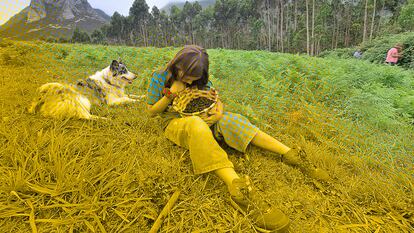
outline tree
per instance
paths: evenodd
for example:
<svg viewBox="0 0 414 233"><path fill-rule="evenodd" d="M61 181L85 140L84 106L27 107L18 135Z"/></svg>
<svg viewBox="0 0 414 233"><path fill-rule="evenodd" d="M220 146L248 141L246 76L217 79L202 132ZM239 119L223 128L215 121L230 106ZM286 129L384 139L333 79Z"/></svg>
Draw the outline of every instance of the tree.
<svg viewBox="0 0 414 233"><path fill-rule="evenodd" d="M371 23L370 37L369 37L371 41L372 39L374 28L375 21L376 11L376 2L378 1L374 0L373 11L373 13Z"/></svg>
<svg viewBox="0 0 414 233"><path fill-rule="evenodd" d="M121 43L122 39L122 37L125 25L124 24L124 17L117 12L114 12L113 16L111 18L110 24L107 30L107 37L108 37L115 40L116 43Z"/></svg>
<svg viewBox="0 0 414 233"><path fill-rule="evenodd" d="M85 32L79 30L81 29L77 28L76 28L73 33L73 35L71 41L74 43L88 43L90 42L90 38L88 34Z"/></svg>
<svg viewBox="0 0 414 233"><path fill-rule="evenodd" d="M306 50L308 55L310 55L310 43L309 26L309 11L308 0L305 1L306 7L306 29L307 41Z"/></svg>
<svg viewBox="0 0 414 233"><path fill-rule="evenodd" d="M368 0L365 0L365 5L364 16L364 20L363 35L363 41L362 39L363 43L366 39L367 33L368 15Z"/></svg>
<svg viewBox="0 0 414 233"><path fill-rule="evenodd" d="M134 0L128 16L123 16L116 12L112 16L110 24L101 30L110 43L146 46L181 46L189 43L200 44L207 48L215 48L220 47L234 49L265 49L272 51L299 53L305 52L314 56L326 49L354 46L377 35L401 29L394 24L398 23L405 30L413 30L414 21L412 16L414 0L400 0L297 0L216 0L215 4L203 9L198 2L192 3L186 2L182 9L176 6L172 7L170 13L162 12L156 7L152 8L151 13L147 12L149 8L144 0ZM92 37L95 42L98 33Z"/></svg>
<svg viewBox="0 0 414 233"><path fill-rule="evenodd" d="M132 6L129 11L129 14L132 20L134 32L133 33L137 38L138 36L138 41L141 42L142 40L144 46L148 46L148 40L147 25L150 19L149 8L145 0L135 0Z"/></svg>
<svg viewBox="0 0 414 233"><path fill-rule="evenodd" d="M92 43L97 44L103 44L105 41L105 37L102 31L98 29L97 29L92 32L94 33L92 33L90 38Z"/></svg>
<svg viewBox="0 0 414 233"><path fill-rule="evenodd" d="M190 40L189 42L193 44L195 44L194 28L194 24L195 18L202 10L202 9L201 5L197 2L193 3L193 4L187 1L186 1L182 11L182 15L185 23L186 28L185 28L188 34Z"/></svg>
<svg viewBox="0 0 414 233"><path fill-rule="evenodd" d="M181 36L184 34L182 28L182 24L183 20L182 19L182 15L181 11L178 7L174 5L171 9L170 16L172 24L172 29L175 35L176 36L172 36L172 45L175 46L180 43L181 43Z"/></svg>
<svg viewBox="0 0 414 233"><path fill-rule="evenodd" d="M398 19L398 22L401 27L406 30L413 31L414 27L414 0L410 0L407 4L402 7L400 15Z"/></svg>
<svg viewBox="0 0 414 233"><path fill-rule="evenodd" d="M151 27L150 32L150 44L152 45L159 46L163 37L164 37L161 22L161 14L159 10L156 6L154 6L151 11L152 19L150 23Z"/></svg>

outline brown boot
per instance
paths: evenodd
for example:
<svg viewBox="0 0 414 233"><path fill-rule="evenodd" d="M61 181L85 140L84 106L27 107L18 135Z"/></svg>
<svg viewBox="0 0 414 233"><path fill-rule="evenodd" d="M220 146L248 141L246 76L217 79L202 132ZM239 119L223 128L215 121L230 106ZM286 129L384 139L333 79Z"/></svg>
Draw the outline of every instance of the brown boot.
<svg viewBox="0 0 414 233"><path fill-rule="evenodd" d="M294 146L294 147L285 154L282 155L282 162L283 162L291 166L300 166L303 161L303 160L300 155L302 151L303 150L299 147Z"/></svg>
<svg viewBox="0 0 414 233"><path fill-rule="evenodd" d="M252 184L248 176L233 180L232 186L228 188L231 195L230 200L231 204L238 210L243 214L249 217L252 221L256 229L260 232L273 232L280 233L287 232L288 227L289 229L290 222L289 218L280 210L271 206L264 201L262 199L255 191L252 186Z"/></svg>
<svg viewBox="0 0 414 233"><path fill-rule="evenodd" d="M282 161L287 164L298 168L305 174L311 177L312 178L322 181L329 181L330 177L328 173L324 170L320 168L318 168L310 162L307 158L306 152L299 147L293 147L293 148L286 153L287 154L282 155Z"/></svg>

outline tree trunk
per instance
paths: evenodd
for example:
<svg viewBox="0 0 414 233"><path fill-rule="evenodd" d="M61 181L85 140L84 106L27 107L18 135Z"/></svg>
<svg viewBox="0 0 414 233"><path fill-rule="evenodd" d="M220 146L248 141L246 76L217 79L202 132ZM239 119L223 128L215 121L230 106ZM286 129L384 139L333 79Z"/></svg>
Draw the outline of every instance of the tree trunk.
<svg viewBox="0 0 414 233"><path fill-rule="evenodd" d="M275 5L274 14L270 14L272 15L272 30L276 30L275 31L271 33L275 35L272 40L272 45L275 44L276 46L276 51L279 51L280 49L280 28L280 16L279 18L280 13L279 9L279 5Z"/></svg>
<svg viewBox="0 0 414 233"><path fill-rule="evenodd" d="M271 28L270 13L270 5L269 0L267 0L267 15L268 31L268 51L271 51Z"/></svg>
<svg viewBox="0 0 414 233"><path fill-rule="evenodd" d="M331 49L334 49L335 31L336 29L336 18L334 14L333 21L332 34L331 45Z"/></svg>
<svg viewBox="0 0 414 233"><path fill-rule="evenodd" d="M368 8L368 0L366 0L365 3L364 21L363 36L363 43L366 39L367 31L367 24Z"/></svg>
<svg viewBox="0 0 414 233"><path fill-rule="evenodd" d="M305 1L306 7L306 25L307 41L307 54L310 55L310 42L309 25L309 13L308 4L308 0Z"/></svg>
<svg viewBox="0 0 414 233"><path fill-rule="evenodd" d="M223 33L224 29L223 31L223 26L221 26L221 36L222 44L222 48L225 48L224 35L223 36L224 31Z"/></svg>
<svg viewBox="0 0 414 233"><path fill-rule="evenodd" d="M281 9L280 14L281 18L280 25L280 35L281 47L281 51L284 52L284 35L283 31L284 21L284 4L283 0L281 0L280 3L280 11Z"/></svg>
<svg viewBox="0 0 414 233"><path fill-rule="evenodd" d="M375 20L376 10L376 0L374 0L373 12L371 24L371 27L369 40L371 41L373 35L374 27Z"/></svg>
<svg viewBox="0 0 414 233"><path fill-rule="evenodd" d="M285 47L287 47L287 51L290 52L290 30L289 30L291 25L290 24L291 20L290 18L290 14L289 14L291 10L291 8L289 2L287 4L286 14L286 18L285 23L286 21L285 31L286 29L285 34L285 36L287 40L286 42L287 46Z"/></svg>
<svg viewBox="0 0 414 233"><path fill-rule="evenodd" d="M294 30L296 33L297 27L297 18L298 14L297 7L297 0L295 0L294 11L294 16L295 14L294 19Z"/></svg>
<svg viewBox="0 0 414 233"><path fill-rule="evenodd" d="M312 22L311 39L311 53L312 57L314 54L315 44L314 46L315 41L314 36L314 27L315 21L314 23L315 19L314 20L315 16L315 0L313 0L312 3Z"/></svg>
<svg viewBox="0 0 414 233"><path fill-rule="evenodd" d="M384 0L382 6L379 16L378 28L377 31L380 31L381 30L382 22L382 20L383 22L382 17L385 7L385 2Z"/></svg>

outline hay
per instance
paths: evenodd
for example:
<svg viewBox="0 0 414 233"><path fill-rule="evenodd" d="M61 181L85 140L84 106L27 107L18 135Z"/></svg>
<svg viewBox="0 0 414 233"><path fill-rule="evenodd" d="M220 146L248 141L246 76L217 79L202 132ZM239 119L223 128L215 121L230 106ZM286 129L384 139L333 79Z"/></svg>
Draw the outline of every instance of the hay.
<svg viewBox="0 0 414 233"><path fill-rule="evenodd" d="M118 50L128 55L124 62L132 65L138 56L142 63L128 68L144 76L138 77L144 80L148 79L151 70L159 64L164 64L175 52L167 49L86 46L82 45L30 45L38 48L39 52L24 58L25 66L0 66L3 76L1 80L0 155L0 232L148 232L176 188L181 188L180 199L161 225L159 232L255 232L251 222L232 208L228 201L228 191L222 182L213 174L194 176L188 151L169 142L157 127L158 120L145 116L146 105L141 104L110 108L99 106L91 110L96 114L111 119L105 122L91 122L72 120L54 120L27 114L23 108L29 104L36 89L40 84L53 80L53 74L76 79L95 72L97 64L90 60L74 59L90 53L109 60ZM245 87L255 80L229 78L213 82L219 87L223 87L221 94L226 109L245 109L246 114L260 120L255 123L270 134L290 146L298 143L307 150L309 159L315 164L329 171L333 180L329 183L314 183L298 170L280 162L277 155L251 147L246 152L248 160L240 153L224 146L237 171L241 174L248 174L263 197L270 203L283 210L292 219L291 232L411 232L414 226L413 173L410 161L412 141L412 134L407 134L404 141L398 141L398 135L372 130L367 130L360 125L352 124L336 115L328 108L321 104L298 105L296 110L280 108L285 112L294 114L279 114L275 108L269 116L258 110L267 108L254 102L269 95L259 88L253 91L260 96L254 100L252 91ZM233 52L224 53L212 50L212 72L217 72L217 55L225 56L225 60L237 59L255 53ZM275 63L271 54L264 54L257 58L244 58L249 61ZM280 101L279 106L295 106L296 99L282 98L271 96ZM55 51L72 50L65 59L55 59ZM132 86L133 93L145 93L145 86ZM396 142L396 148L383 146L384 141ZM394 163L387 163L391 156L395 156ZM272 80L282 88L284 82Z"/></svg>

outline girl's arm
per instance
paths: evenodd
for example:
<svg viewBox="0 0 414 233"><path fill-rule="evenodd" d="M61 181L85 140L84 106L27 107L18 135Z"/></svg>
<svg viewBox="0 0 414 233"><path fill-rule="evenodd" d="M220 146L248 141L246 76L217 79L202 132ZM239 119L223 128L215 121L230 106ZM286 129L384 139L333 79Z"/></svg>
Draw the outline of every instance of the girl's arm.
<svg viewBox="0 0 414 233"><path fill-rule="evenodd" d="M156 115L156 114L164 112L165 110L172 101L173 100L168 98L164 96L159 100L155 103L156 104L150 105L148 103L148 113L152 116ZM174 81L170 89L171 93L175 94L185 89L185 85L183 82L179 81Z"/></svg>
<svg viewBox="0 0 414 233"><path fill-rule="evenodd" d="M148 113L151 115L149 116L153 116L159 113L162 113L172 101L173 100L166 97L164 95L160 100L153 105L147 105L148 107Z"/></svg>
<svg viewBox="0 0 414 233"><path fill-rule="evenodd" d="M222 100L217 100L216 106L208 113L212 115L204 120L210 126L214 124L220 120L223 116L224 110L224 104L220 101Z"/></svg>

